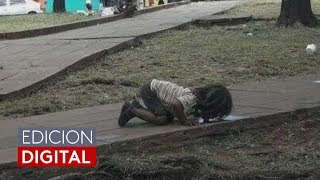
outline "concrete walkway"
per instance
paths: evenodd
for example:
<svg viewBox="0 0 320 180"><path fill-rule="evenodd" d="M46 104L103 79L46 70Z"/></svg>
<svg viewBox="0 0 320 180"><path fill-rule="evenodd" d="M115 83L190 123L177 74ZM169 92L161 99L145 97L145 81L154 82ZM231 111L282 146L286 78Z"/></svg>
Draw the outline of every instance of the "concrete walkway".
<svg viewBox="0 0 320 180"><path fill-rule="evenodd" d="M145 123L138 119L134 119L129 123L129 127L123 128L119 128L117 124L117 119L121 108L121 104L106 105L80 109L64 112L53 113L45 115L17 119L5 120L1 121L0 142L0 163L16 161L17 131L17 127L93 127L97 128L97 139L99 145L114 144L118 142L126 142L130 141L133 147L138 146L137 142L142 146L148 146L140 139L144 137L148 137L152 139L154 134L157 138L163 135L168 142L170 139L170 134L178 132L180 130L191 130L198 127L181 126L177 123L171 125L161 126L155 126ZM264 81L262 82L241 84L230 88L234 101L234 110L224 123L231 124L234 122L240 122L249 118L257 118L263 116L292 111L303 108L319 107L320 103L320 74L314 75L300 77L294 77L285 79ZM204 127L216 127L220 123L212 123L214 124L202 125ZM183 132L179 136L186 136ZM129 145L125 143L123 146Z"/></svg>
<svg viewBox="0 0 320 180"><path fill-rule="evenodd" d="M212 1L214 2L196 3L185 5L146 14L139 15L134 17L90 27L72 30L60 33L32 38L25 39L0 41L0 97L30 88L37 83L54 77L54 75L82 60L87 61L91 61L90 56L96 54L95 58L102 55L107 50L117 47L126 42L134 39L139 36L165 30L191 21L194 19L223 11L237 5L241 1Z"/></svg>

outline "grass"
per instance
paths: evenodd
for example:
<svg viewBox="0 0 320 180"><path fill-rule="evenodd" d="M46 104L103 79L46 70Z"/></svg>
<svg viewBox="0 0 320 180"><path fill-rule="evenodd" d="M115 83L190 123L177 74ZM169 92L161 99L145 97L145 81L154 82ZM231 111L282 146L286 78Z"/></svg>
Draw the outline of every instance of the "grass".
<svg viewBox="0 0 320 180"><path fill-rule="evenodd" d="M82 21L97 18L100 16L97 14L89 16L85 16L80 14L62 13L56 13L54 14L43 14L31 15L9 16L0 16L0 33L20 31L41 28L54 26L69 23ZM227 12L229 14L252 14L254 18L277 18L280 12L281 0L246 0L248 1L244 4L236 7L232 9ZM311 0L313 10L315 14L320 14L320 0Z"/></svg>
<svg viewBox="0 0 320 180"><path fill-rule="evenodd" d="M250 81L259 81L265 79L319 73L320 65L320 52L313 55L307 55L304 50L307 44L311 43L320 44L319 40L320 28L311 29L302 27L284 28L278 28L274 26L274 22L251 22L245 26L241 25L233 26L217 26L209 28L199 28L193 26L183 30L172 30L159 34L152 38L143 40L142 44L136 47L106 56L97 63L89 66L82 70L74 72L69 72L65 79L54 84L50 84L36 92L25 97L1 101L0 106L0 116L3 118L34 115L102 104L122 102L127 99L133 99L141 84L154 78L172 81L184 86L193 87L205 84L218 82L227 85ZM247 36L250 31L254 36Z"/></svg>
<svg viewBox="0 0 320 180"><path fill-rule="evenodd" d="M249 14L253 16L253 18L260 19L258 18L267 19L275 19L279 16L281 7L281 0L247 0L246 3L245 3L230 10L225 13L232 15L239 14ZM320 15L320 0L311 0L312 7L313 11L316 15Z"/></svg>
<svg viewBox="0 0 320 180"><path fill-rule="evenodd" d="M42 14L30 15L8 16L0 16L0 33L21 31L33 29L42 28L60 25L70 23L78 22L91 19L97 18L100 16L97 14L86 16L81 14L61 13L53 13L51 14Z"/></svg>
<svg viewBox="0 0 320 180"><path fill-rule="evenodd" d="M165 179L261 179L288 179L312 177L316 179L320 177L319 171L320 161L320 147L319 140L320 117L319 116L301 120L295 120L278 126L251 130L224 135L208 137L203 141L176 149L172 149L153 150L134 153L116 154L108 155L105 160L105 167L106 172L118 172L113 174L119 177L154 177L162 176Z"/></svg>
<svg viewBox="0 0 320 180"><path fill-rule="evenodd" d="M87 179L178 179L195 179L199 180L210 179L320 179L320 146L319 142L320 132L320 113L316 112L303 119L292 119L283 124L270 127L257 128L224 134L215 135L196 140L197 142L177 148L172 147L161 149L147 148L140 152L128 152L124 153L110 152L105 155L100 155L99 166L95 169L99 172L104 172L108 176L94 175ZM13 167L12 168L0 169L0 178L5 179L31 179L48 178L66 173L75 172L86 172L91 170L81 169L40 169L17 169Z"/></svg>

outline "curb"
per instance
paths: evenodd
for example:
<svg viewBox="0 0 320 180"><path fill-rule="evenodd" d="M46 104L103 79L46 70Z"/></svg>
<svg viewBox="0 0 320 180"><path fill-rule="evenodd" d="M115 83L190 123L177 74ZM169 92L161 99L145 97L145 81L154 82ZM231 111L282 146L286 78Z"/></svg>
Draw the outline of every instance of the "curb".
<svg viewBox="0 0 320 180"><path fill-rule="evenodd" d="M192 21L181 24L177 26L162 30L155 32L153 32L134 37L134 39L124 42L118 45L108 49L103 50L94 54L89 55L89 56L82 59L81 59L75 63L59 71L59 72L48 77L29 86L22 89L5 94L0 94L0 102L5 99L7 99L19 97L23 97L25 94L36 91L47 83L53 83L58 81L65 78L64 77L64 76L68 71L73 70L79 70L85 67L84 65L90 64L96 62L100 58L105 55L112 53L118 52L125 49L129 48L138 44L141 42L141 39L147 39L164 32L170 30L179 30L184 29L191 25L195 23L196 20L192 20ZM223 19L229 21L230 21L230 17L229 19ZM176 6L176 4L172 4L172 6ZM187 2L182 2L185 3ZM152 9L154 8L149 8Z"/></svg>
<svg viewBox="0 0 320 180"><path fill-rule="evenodd" d="M155 32L153 32L134 37L133 39L122 43L107 49L97 52L79 60L73 64L62 69L58 72L54 74L31 85L16 91L13 91L9 93L5 94L0 94L0 102L6 99L21 97L25 96L26 94L31 93L36 91L47 84L48 83L52 83L57 82L65 78L64 75L65 75L70 71L80 70L86 67L86 65L95 63L97 61L102 57L105 55L115 53L129 48L136 45L140 44L142 39L146 39L151 38L156 35L164 32L170 30L179 30L183 29L192 24L192 20L191 22L187 22L174 27L173 27Z"/></svg>
<svg viewBox="0 0 320 180"><path fill-rule="evenodd" d="M250 21L251 19L252 21L252 15L237 15L233 16L225 15L210 15L212 16L208 16L204 17L194 20L193 24L204 27L215 25L231 25L242 24Z"/></svg>
<svg viewBox="0 0 320 180"><path fill-rule="evenodd" d="M251 20L256 21L277 21L277 18L261 18L257 17L259 18L254 18Z"/></svg>
<svg viewBox="0 0 320 180"><path fill-rule="evenodd" d="M103 18L101 18L85 21L78 22L49 27L45 28L34 29L16 32L0 33L0 40L13 39L19 39L32 37L51 34L70 30L75 29L101 24L109 22L115 21L126 18L123 14L119 15L115 15ZM172 3L164 5L142 9L135 12L135 15L137 15L149 13L178 6L183 5L189 4L189 2L181 1L183 2Z"/></svg>
<svg viewBox="0 0 320 180"><path fill-rule="evenodd" d="M69 71L80 70L86 66L84 65L87 65L95 62L101 58L103 56L110 53L114 53L128 48L134 45L138 42L137 37L132 40L127 41L107 49L97 52L79 60L73 64L62 69L58 72L48 77L22 89L5 94L0 94L0 102L5 99L7 99L21 97L31 92L37 91L37 90L46 85L46 83L52 83L56 82L65 78L64 75L66 75Z"/></svg>
<svg viewBox="0 0 320 180"><path fill-rule="evenodd" d="M137 15L149 13L157 11L164 9L172 8L178 6L190 4L192 2L186 1L179 1L181 2L176 2L164 5L159 5L155 7L146 8L144 9L135 11L134 15Z"/></svg>
<svg viewBox="0 0 320 180"><path fill-rule="evenodd" d="M212 124L204 125L197 127L193 127L185 130L181 130L158 134L143 137L129 140L120 141L109 144L101 145L97 147L97 151L100 156L106 152L118 152L139 151L149 149L149 150L173 147L180 147L192 143L194 140L207 137L208 138L216 136L228 134L234 132L240 132L246 130L273 126L281 124L288 122L300 121L305 119L314 115L319 115L320 110L320 106L310 108L298 109L290 111L267 115L255 117L251 117L233 121L227 121L219 122Z"/></svg>
<svg viewBox="0 0 320 180"><path fill-rule="evenodd" d="M97 156L103 155L107 152L119 152L121 153L130 151L134 152L144 150L155 150L163 148L174 147L180 147L194 142L194 140L200 139L205 137L210 138L217 136L225 135L234 132L240 132L246 130L273 126L281 124L288 122L300 121L312 116L319 115L320 110L320 106L314 106L316 107L308 108L298 109L290 111L279 113L261 116L245 118L240 120L232 121L225 121L196 127L192 127L188 129L156 134L152 135L128 140L120 141L108 144L97 146ZM9 162L0 164L0 170L8 169L17 168L17 162Z"/></svg>

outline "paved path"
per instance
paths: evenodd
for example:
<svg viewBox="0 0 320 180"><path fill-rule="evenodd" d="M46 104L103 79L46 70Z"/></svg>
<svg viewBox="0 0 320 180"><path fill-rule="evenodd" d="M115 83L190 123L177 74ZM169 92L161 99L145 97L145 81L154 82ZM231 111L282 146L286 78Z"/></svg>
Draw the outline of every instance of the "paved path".
<svg viewBox="0 0 320 180"><path fill-rule="evenodd" d="M240 1L213 1L215 2L195 3L162 10L155 12L141 15L134 17L103 24L64 32L60 33L32 38L16 40L10 40L0 41L0 96L2 96L22 90L48 78L79 61L93 54L101 52L119 45L127 41L133 40L135 37L167 29L192 21L193 19L223 11L237 5Z"/></svg>
<svg viewBox="0 0 320 180"><path fill-rule="evenodd" d="M153 126L136 119L129 123L129 128L119 128L117 124L117 120L120 110L121 104L106 105L80 109L64 112L53 113L45 115L36 116L19 119L5 120L1 121L0 142L0 163L15 161L16 157L17 131L17 127L97 127L98 141L100 145L154 135L172 132L174 131L187 129L193 127L182 126L177 123L173 125L159 126ZM264 82L242 84L230 88L234 101L234 110L227 120L238 120L250 117L254 118L304 108L318 107L320 104L320 74L308 76L278 80L262 81ZM215 126L215 124L211 124L208 126Z"/></svg>

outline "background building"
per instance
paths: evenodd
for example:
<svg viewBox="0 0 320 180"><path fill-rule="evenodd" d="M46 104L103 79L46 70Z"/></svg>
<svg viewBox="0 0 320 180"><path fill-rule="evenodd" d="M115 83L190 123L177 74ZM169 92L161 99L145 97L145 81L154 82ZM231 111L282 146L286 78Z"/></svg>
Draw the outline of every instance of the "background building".
<svg viewBox="0 0 320 180"><path fill-rule="evenodd" d="M75 12L81 10L87 10L86 4L86 0L47 0L46 7L46 11L47 13L54 12ZM100 0L91 0L92 7L94 11L98 11L99 9L100 4Z"/></svg>

